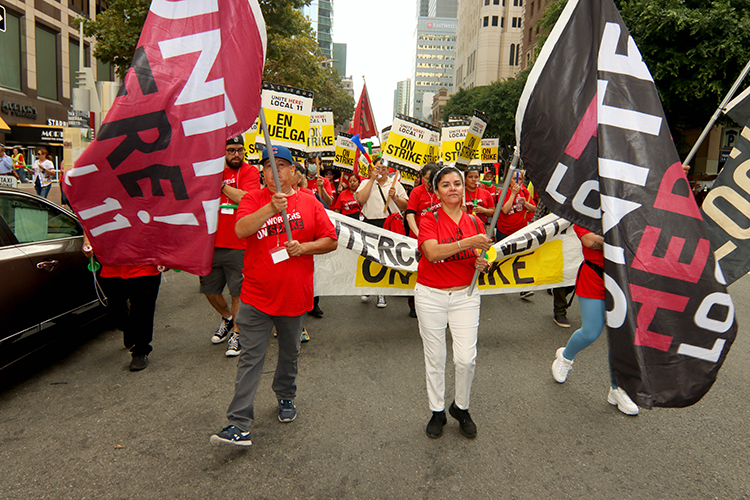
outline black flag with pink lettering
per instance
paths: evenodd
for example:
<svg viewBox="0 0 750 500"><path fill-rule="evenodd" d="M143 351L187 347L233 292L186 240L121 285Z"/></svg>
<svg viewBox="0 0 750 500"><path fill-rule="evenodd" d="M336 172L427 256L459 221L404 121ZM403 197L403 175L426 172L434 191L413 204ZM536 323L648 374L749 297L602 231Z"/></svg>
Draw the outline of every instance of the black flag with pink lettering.
<svg viewBox="0 0 750 500"><path fill-rule="evenodd" d="M530 74L516 113L516 134L520 155L539 195L551 211L604 237L606 311L613 382L624 389L640 407L680 407L694 404L710 389L735 337L737 329L734 306L712 252L705 225L682 168L651 75L612 0L569 0Z"/></svg>
<svg viewBox="0 0 750 500"><path fill-rule="evenodd" d="M89 146L66 174L63 188L80 218L98 259L105 265L162 265L204 275L210 272L218 216L226 140L250 129L258 114L261 102L260 90L266 43L265 25L257 0L189 0L181 1L153 0L130 67L120 91L105 119L95 141Z"/></svg>

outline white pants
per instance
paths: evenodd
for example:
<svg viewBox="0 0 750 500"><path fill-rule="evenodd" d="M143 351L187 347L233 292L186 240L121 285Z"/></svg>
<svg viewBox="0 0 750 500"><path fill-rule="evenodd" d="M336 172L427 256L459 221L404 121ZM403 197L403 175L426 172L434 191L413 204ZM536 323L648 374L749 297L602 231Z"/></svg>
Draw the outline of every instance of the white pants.
<svg viewBox="0 0 750 500"><path fill-rule="evenodd" d="M445 408L445 368L447 351L445 334L446 326L450 326L453 343L453 359L455 370L455 402L460 409L469 410L471 387L475 370L476 348L480 309L480 295L476 289L472 296L468 297L468 288L451 292L433 288L417 283L414 290L415 296L415 307L418 315L420 334L422 338L425 359L426 381L430 410L442 412Z"/></svg>

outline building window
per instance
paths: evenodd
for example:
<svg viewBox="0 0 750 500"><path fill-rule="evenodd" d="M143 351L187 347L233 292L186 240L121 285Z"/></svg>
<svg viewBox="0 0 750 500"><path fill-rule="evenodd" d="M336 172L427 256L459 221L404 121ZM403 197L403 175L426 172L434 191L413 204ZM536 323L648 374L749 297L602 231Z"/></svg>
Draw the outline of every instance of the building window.
<svg viewBox="0 0 750 500"><path fill-rule="evenodd" d="M514 17L512 19L512 27L515 28L517 27L517 19L518 18Z"/></svg>
<svg viewBox="0 0 750 500"><path fill-rule="evenodd" d="M37 96L54 100L58 100L58 72L57 49L57 35L38 25L36 27L36 62Z"/></svg>
<svg viewBox="0 0 750 500"><path fill-rule="evenodd" d="M498 25L498 16L492 16L492 25L493 27L497 27Z"/></svg>
<svg viewBox="0 0 750 500"><path fill-rule="evenodd" d="M522 0L514 0L514 1L513 5L517 7L520 6L522 6Z"/></svg>
<svg viewBox="0 0 750 500"><path fill-rule="evenodd" d="M491 0L485 0L484 5L487 6L489 5L489 1Z"/></svg>
<svg viewBox="0 0 750 500"><path fill-rule="evenodd" d="M528 40L530 44L532 40L533 28L529 28L528 33Z"/></svg>
<svg viewBox="0 0 750 500"><path fill-rule="evenodd" d="M489 16L485 16L483 19L483 27L487 27L489 24Z"/></svg>
<svg viewBox="0 0 750 500"><path fill-rule="evenodd" d="M503 16L500 20L500 27L503 28L504 28L504 18Z"/></svg>
<svg viewBox="0 0 750 500"><path fill-rule="evenodd" d="M515 55L515 44L511 44L510 46L509 65L512 66L514 65Z"/></svg>
<svg viewBox="0 0 750 500"><path fill-rule="evenodd" d="M493 5L498 5L500 4L500 0L493 0Z"/></svg>
<svg viewBox="0 0 750 500"><path fill-rule="evenodd" d="M69 38L69 62L70 94L72 100L72 89L77 88L77 72L79 68L79 46L78 42L71 38Z"/></svg>
<svg viewBox="0 0 750 500"><path fill-rule="evenodd" d="M2 41L2 50L0 50L0 87L22 91L21 82L22 69L21 66L21 35L20 31L21 23L21 18L6 10L6 33L0 33Z"/></svg>
<svg viewBox="0 0 750 500"><path fill-rule="evenodd" d="M532 0L530 7L530 15L533 16L534 14L534 6L535 2L533 1Z"/></svg>

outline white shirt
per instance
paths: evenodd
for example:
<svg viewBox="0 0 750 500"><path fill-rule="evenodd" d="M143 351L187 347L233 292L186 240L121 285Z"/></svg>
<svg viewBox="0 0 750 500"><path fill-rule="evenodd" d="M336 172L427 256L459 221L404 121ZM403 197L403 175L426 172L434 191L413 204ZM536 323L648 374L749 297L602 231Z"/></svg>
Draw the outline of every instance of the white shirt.
<svg viewBox="0 0 750 500"><path fill-rule="evenodd" d="M47 186L51 184L51 176L44 172L40 167L39 160L37 160L34 165L34 173L32 181L34 184L39 177L41 187ZM55 167L53 163L50 160L46 160L40 164L46 169L53 171Z"/></svg>
<svg viewBox="0 0 750 500"><path fill-rule="evenodd" d="M372 187L368 200L363 204L361 212L366 219L384 219L389 216L389 211L385 210L385 201L388 197L388 193L392 185L395 185L395 198L406 198L407 196L404 187L394 177L388 179L383 186L380 186L376 179L371 180L376 184ZM400 212L400 210L392 198L389 204L390 213ZM364 189L370 189L367 185L367 180L361 184L357 190L358 193ZM378 188L379 185L382 190L382 198Z"/></svg>

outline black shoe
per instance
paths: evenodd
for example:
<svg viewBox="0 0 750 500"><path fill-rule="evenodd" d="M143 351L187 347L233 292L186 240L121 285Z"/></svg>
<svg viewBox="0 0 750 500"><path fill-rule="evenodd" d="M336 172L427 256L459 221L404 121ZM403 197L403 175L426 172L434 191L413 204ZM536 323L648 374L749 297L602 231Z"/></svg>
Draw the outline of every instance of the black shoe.
<svg viewBox="0 0 750 500"><path fill-rule="evenodd" d="M565 315L556 315L553 317L553 321L559 326L564 328L568 328L572 327L570 322Z"/></svg>
<svg viewBox="0 0 750 500"><path fill-rule="evenodd" d="M313 309L312 310L308 312L308 314L318 318L320 318L323 316L323 312L319 305L315 305Z"/></svg>
<svg viewBox="0 0 750 500"><path fill-rule="evenodd" d="M426 428L426 434L431 438L435 439L441 437L443 432L443 427L446 423L447 419L445 411L435 411L432 416Z"/></svg>
<svg viewBox="0 0 750 500"><path fill-rule="evenodd" d="M133 354L131 362L129 366L129 369L131 372L138 371L145 369L148 365L148 356L146 355Z"/></svg>
<svg viewBox="0 0 750 500"><path fill-rule="evenodd" d="M454 400L449 409L449 412L454 419L458 420L461 434L468 438L475 438L477 433L477 428L470 415L468 410L463 410L457 407Z"/></svg>
<svg viewBox="0 0 750 500"><path fill-rule="evenodd" d="M411 308L409 312L409 317L413 318L417 318L417 314L415 309Z"/></svg>

